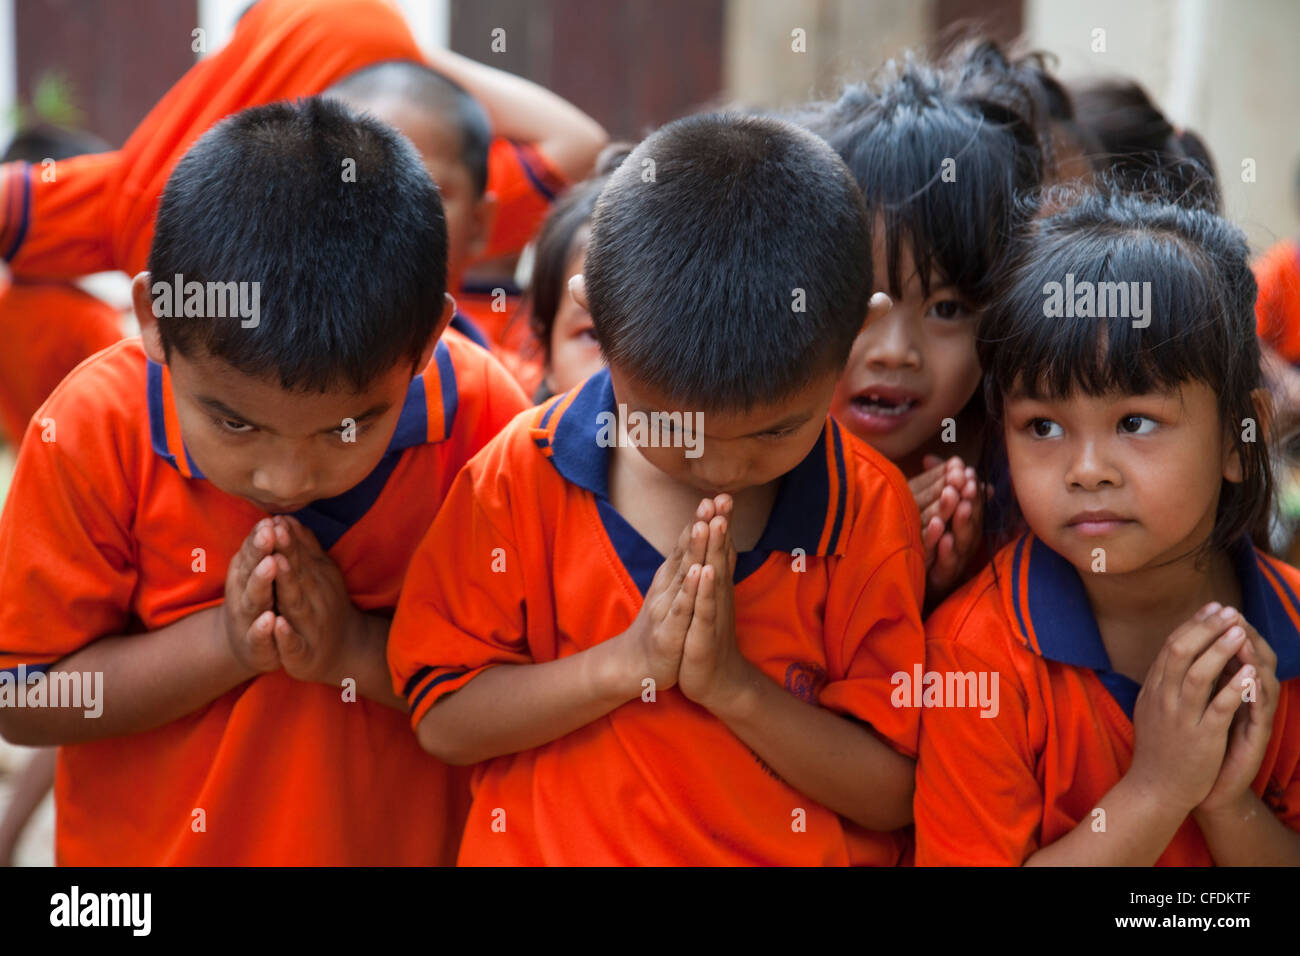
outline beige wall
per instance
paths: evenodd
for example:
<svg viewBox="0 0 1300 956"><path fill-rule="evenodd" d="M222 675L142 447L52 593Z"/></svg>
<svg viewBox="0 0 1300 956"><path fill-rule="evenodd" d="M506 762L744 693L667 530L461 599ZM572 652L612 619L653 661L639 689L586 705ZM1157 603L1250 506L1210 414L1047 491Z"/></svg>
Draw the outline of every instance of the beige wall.
<svg viewBox="0 0 1300 956"><path fill-rule="evenodd" d="M833 93L843 79L861 79L889 58L909 48L923 46L930 37L932 4L927 0L732 0L727 4L724 78L729 98L757 106L789 105ZM805 30L807 52L792 51L792 30Z"/></svg>
<svg viewBox="0 0 1300 956"><path fill-rule="evenodd" d="M1121 73L1144 84L1173 122L1195 129L1206 141L1218 166L1228 216L1241 225L1258 252L1279 238L1300 234L1300 216L1294 196L1295 169L1300 159L1300 4L1294 0L1090 0L1085 5L1054 0L1025 0L1026 35L1034 45L1059 55L1061 73L1068 78ZM1093 29L1105 29L1106 51L1092 51ZM1244 182L1242 164L1247 158L1255 161L1255 182Z"/></svg>

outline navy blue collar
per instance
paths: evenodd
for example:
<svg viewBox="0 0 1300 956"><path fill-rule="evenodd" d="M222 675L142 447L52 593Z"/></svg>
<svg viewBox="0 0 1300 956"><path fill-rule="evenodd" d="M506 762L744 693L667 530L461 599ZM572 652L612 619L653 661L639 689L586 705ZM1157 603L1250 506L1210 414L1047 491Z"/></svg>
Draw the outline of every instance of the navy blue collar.
<svg viewBox="0 0 1300 956"><path fill-rule="evenodd" d="M1008 596L1021 636L1029 648L1045 658L1093 670L1131 718L1140 684L1112 670L1083 582L1074 566L1033 535L1026 535L1016 542L1010 564L1011 585ZM1300 675L1300 602L1277 565L1243 538L1233 550L1233 559L1242 591L1242 613L1277 654L1277 679L1286 680Z"/></svg>
<svg viewBox="0 0 1300 956"><path fill-rule="evenodd" d="M572 393L553 399L533 433L534 441L565 479L593 494L614 546L644 595L663 557L622 519L609 503L608 482L611 448L597 443L602 422L600 413L617 413L617 403L608 369L602 369ZM807 556L845 554L845 528L854 490L847 477L844 439L837 424L829 418L815 446L798 465L784 476L765 529L753 550L737 556L737 582L756 569L771 552L793 553L798 548Z"/></svg>
<svg viewBox="0 0 1300 956"><path fill-rule="evenodd" d="M454 365L448 347L439 340L431 364L411 381L392 437L382 459L366 478L341 495L316 501L293 514L315 533L323 548L328 549L367 512L382 490L404 450L421 444L442 442L450 436L457 411L458 395ZM167 367L148 360L146 379L150 435L153 450L186 478L206 480L183 444Z"/></svg>

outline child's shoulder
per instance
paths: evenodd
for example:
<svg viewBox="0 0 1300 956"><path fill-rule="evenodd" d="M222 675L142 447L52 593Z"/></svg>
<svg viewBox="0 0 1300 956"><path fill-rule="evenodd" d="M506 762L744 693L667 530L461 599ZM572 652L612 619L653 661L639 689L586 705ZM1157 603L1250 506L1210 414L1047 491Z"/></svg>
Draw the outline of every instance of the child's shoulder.
<svg viewBox="0 0 1300 956"><path fill-rule="evenodd" d="M1012 542L1002 548L982 570L955 591L934 610L926 620L926 635L929 642L946 642L985 660L1027 659L1034 656L1017 633L1010 615L1007 588L1014 573L1014 555L1018 542Z"/></svg>
<svg viewBox="0 0 1300 956"><path fill-rule="evenodd" d="M86 358L72 370L48 396L35 415L37 423L48 419L53 424L57 441L74 430L85 428L98 433L108 433L124 426L133 431L142 422L147 422L149 396L148 383L150 364L139 338L128 338Z"/></svg>

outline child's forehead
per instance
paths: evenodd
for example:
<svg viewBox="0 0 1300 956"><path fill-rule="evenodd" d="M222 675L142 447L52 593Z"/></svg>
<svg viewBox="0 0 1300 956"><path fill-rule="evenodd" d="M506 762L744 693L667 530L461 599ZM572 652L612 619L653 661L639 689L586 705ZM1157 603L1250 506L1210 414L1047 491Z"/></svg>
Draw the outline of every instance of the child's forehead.
<svg viewBox="0 0 1300 956"><path fill-rule="evenodd" d="M205 354L188 357L173 350L168 363L173 389L195 403L217 412L235 413L246 420L266 424L277 423L285 432L338 427L343 417L354 417L381 405L389 405L404 393L410 379L409 371L401 362L360 389L343 382L335 383L323 390L287 389L277 374L249 374L217 356Z"/></svg>

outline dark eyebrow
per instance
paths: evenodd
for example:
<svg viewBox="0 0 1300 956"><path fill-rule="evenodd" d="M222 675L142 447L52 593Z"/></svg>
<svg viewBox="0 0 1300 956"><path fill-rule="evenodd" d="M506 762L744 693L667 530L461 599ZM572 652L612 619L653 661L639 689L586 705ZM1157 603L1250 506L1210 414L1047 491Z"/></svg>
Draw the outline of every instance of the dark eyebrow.
<svg viewBox="0 0 1300 956"><path fill-rule="evenodd" d="M198 396L197 400L210 410L223 416L252 426L264 431L274 434L274 430L249 418L216 398L205 396ZM355 416L351 416L358 425L382 416L391 409L393 403L385 401L378 404ZM339 425L321 429L319 433L324 434L335 431L344 426L340 423Z"/></svg>

